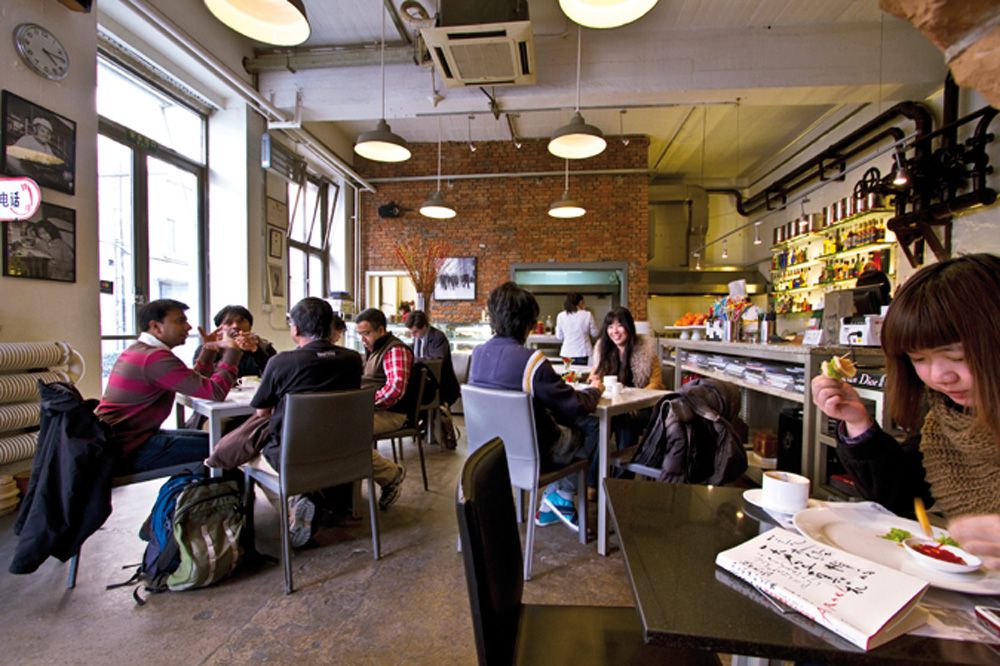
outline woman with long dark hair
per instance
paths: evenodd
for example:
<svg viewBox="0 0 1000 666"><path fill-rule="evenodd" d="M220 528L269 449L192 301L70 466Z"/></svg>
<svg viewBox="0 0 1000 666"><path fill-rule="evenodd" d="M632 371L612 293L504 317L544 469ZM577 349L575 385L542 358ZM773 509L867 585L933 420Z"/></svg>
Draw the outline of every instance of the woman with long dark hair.
<svg viewBox="0 0 1000 666"><path fill-rule="evenodd" d="M600 337L594 348L594 362L589 379L591 385L601 389L606 376L616 376L623 386L663 390L664 386L656 338L637 334L633 316L627 308L617 307L608 312L604 319ZM649 408L613 417L611 425L618 449L622 449L636 444L652 413L652 409Z"/></svg>
<svg viewBox="0 0 1000 666"><path fill-rule="evenodd" d="M899 290L883 324L882 341L887 367L887 397L894 422L913 433L902 445L880 428L869 415L855 390L843 381L823 376L812 379L813 398L819 410L842 422L838 430L838 456L855 478L861 493L898 513L911 514L914 497L920 497L949 518L951 534L964 548L980 556L988 567L1000 568L1000 356L996 348L1000 338L1000 256L973 254L934 264L917 271Z"/></svg>
<svg viewBox="0 0 1000 666"><path fill-rule="evenodd" d="M588 363L592 348L592 338L596 338L599 332L593 316L585 307L584 297L580 293L572 292L566 295L564 303L564 310L557 315L555 334L563 342L560 349L560 355L565 358L571 358L574 364L584 365Z"/></svg>

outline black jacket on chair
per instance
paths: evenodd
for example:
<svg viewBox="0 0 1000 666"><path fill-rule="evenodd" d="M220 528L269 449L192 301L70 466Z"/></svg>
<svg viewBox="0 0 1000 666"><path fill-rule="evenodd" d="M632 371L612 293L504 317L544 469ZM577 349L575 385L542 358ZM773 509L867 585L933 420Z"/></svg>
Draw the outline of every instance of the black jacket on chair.
<svg viewBox="0 0 1000 666"><path fill-rule="evenodd" d="M72 383L58 382L47 384L39 382L41 398L41 424L29 487L14 528L19 537L14 557L9 568L10 573L33 573L50 554L65 562L78 552L83 542L104 523L111 512L111 480L115 455L110 429L93 413L98 400L84 400Z"/></svg>

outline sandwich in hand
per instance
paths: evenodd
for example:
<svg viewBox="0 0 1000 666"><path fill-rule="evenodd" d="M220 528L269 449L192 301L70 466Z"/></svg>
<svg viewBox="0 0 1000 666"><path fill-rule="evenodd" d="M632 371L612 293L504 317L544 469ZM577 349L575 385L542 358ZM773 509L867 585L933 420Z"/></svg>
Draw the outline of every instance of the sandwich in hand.
<svg viewBox="0 0 1000 666"><path fill-rule="evenodd" d="M830 360L821 362L821 371L823 375L842 381L853 378L857 372L854 362L846 357L834 355Z"/></svg>

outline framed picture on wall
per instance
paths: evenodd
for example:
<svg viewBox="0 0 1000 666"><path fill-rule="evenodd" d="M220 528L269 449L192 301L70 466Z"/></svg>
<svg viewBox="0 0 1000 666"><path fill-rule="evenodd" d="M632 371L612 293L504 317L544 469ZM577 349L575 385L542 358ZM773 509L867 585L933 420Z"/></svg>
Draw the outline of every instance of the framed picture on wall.
<svg viewBox="0 0 1000 666"><path fill-rule="evenodd" d="M449 257L444 259L437 276L434 293L434 299L439 301L450 300L475 300L476 294L476 257Z"/></svg>
<svg viewBox="0 0 1000 666"><path fill-rule="evenodd" d="M7 176L26 176L32 178L41 186L71 194L75 192L75 167L76 123L66 118L7 91L2 92L2 139L2 158L0 168Z"/></svg>
<svg viewBox="0 0 1000 666"><path fill-rule="evenodd" d="M288 209L287 204L279 200L267 196L266 201L266 220L267 224L278 228L284 231L288 229Z"/></svg>
<svg viewBox="0 0 1000 666"><path fill-rule="evenodd" d="M269 259L281 260L284 256L284 245L285 235L284 231L276 227L269 225L267 227L267 255Z"/></svg>
<svg viewBox="0 0 1000 666"><path fill-rule="evenodd" d="M29 220L12 221L3 223L3 276L68 282L75 282L76 248L75 210L43 202L37 213Z"/></svg>
<svg viewBox="0 0 1000 666"><path fill-rule="evenodd" d="M266 268L267 284L268 288L269 302L273 304L275 303L284 302L286 289L285 288L285 279L282 265L267 263Z"/></svg>

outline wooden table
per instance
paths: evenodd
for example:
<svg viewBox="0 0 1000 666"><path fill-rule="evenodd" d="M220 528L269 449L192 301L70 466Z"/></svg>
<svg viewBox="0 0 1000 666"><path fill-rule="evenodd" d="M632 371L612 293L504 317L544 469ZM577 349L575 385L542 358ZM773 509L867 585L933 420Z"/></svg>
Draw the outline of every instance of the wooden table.
<svg viewBox="0 0 1000 666"><path fill-rule="evenodd" d="M599 420L599 434L598 449L599 455L598 478L598 527L597 538L599 555L608 555L608 504L604 481L608 477L610 453L611 421L613 416L653 406L667 391L636 388L623 388L622 393L612 398L602 397L594 413Z"/></svg>
<svg viewBox="0 0 1000 666"><path fill-rule="evenodd" d="M256 410L249 405L256 391L256 387L251 388L233 387L223 402L197 398L177 393L174 401L179 405L190 408L196 413L203 415L208 419L209 429L209 452L213 451L222 435L223 422L227 418L252 415ZM220 469L212 469L210 473L214 476L222 475Z"/></svg>
<svg viewBox="0 0 1000 666"><path fill-rule="evenodd" d="M647 642L726 653L829 664L890 664L894 663L997 664L1000 658L987 644L906 635L867 653L805 618L795 614L779 615L762 595L740 579L716 567L715 554L750 539L771 526L750 516L742 498L743 489L607 479L605 486Z"/></svg>

